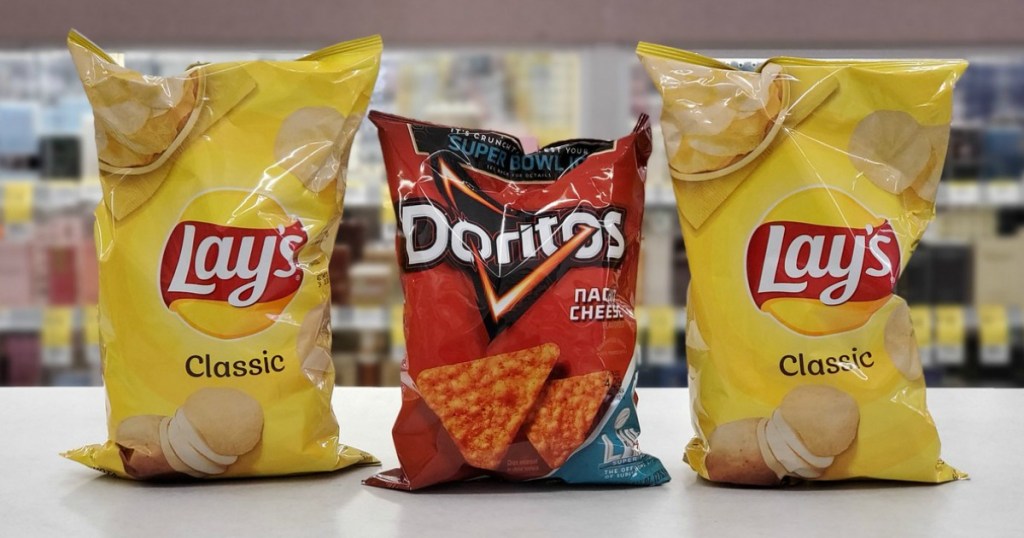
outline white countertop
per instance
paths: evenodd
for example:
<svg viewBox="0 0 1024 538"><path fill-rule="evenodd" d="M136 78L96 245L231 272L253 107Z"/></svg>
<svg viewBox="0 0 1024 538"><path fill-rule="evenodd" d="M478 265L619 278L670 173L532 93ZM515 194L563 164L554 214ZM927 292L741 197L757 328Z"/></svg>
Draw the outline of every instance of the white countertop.
<svg viewBox="0 0 1024 538"><path fill-rule="evenodd" d="M929 391L929 403L940 432L945 460L972 475L969 481L933 486L870 482L810 485L778 490L726 488L700 480L681 460L683 448L691 433L686 389L640 389L641 448L663 459L673 481L655 488L567 487L548 484L467 483L410 493L361 486L360 481L377 471L376 467L350 469L327 475L175 485L152 485L110 478L56 455L61 451L104 439L104 396L100 388L2 388L0 392L0 537L172 536L444 536L698 536L714 538L757 536L1024 536L1024 389L941 389ZM390 434L400 403L399 389L339 388L334 397L344 442L371 452L383 461L384 470L397 465Z"/></svg>

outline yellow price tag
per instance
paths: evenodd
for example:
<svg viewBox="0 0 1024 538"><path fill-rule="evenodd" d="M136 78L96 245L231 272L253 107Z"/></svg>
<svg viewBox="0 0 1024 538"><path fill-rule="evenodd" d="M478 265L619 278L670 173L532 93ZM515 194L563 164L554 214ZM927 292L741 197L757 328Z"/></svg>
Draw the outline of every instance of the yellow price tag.
<svg viewBox="0 0 1024 538"><path fill-rule="evenodd" d="M44 310L43 315L41 341L44 348L61 348L70 347L72 335L73 317L74 312L72 308L68 307L51 307Z"/></svg>
<svg viewBox="0 0 1024 538"><path fill-rule="evenodd" d="M676 332L675 329L675 309L670 306L650 306L646 308L648 319L648 345L652 347L674 348Z"/></svg>
<svg viewBox="0 0 1024 538"><path fill-rule="evenodd" d="M34 183L30 182L19 181L4 184L3 211L5 222L9 224L28 222L32 220L33 209Z"/></svg>
<svg viewBox="0 0 1024 538"><path fill-rule="evenodd" d="M647 307L641 304L636 304L633 310L634 319L636 320L638 331L642 331L647 329L648 325L648 320Z"/></svg>
<svg viewBox="0 0 1024 538"><path fill-rule="evenodd" d="M965 338L965 314L962 306L958 306L947 305L935 307L936 339L936 343L941 346L963 346Z"/></svg>
<svg viewBox="0 0 1024 538"><path fill-rule="evenodd" d="M82 312L83 320L82 324L83 338L85 345L90 346L99 346L99 317L98 308L95 304L83 308Z"/></svg>
<svg viewBox="0 0 1024 538"><path fill-rule="evenodd" d="M928 347L932 345L932 332L933 328L932 313L932 308L925 306L910 307L910 313L916 341L919 348Z"/></svg>
<svg viewBox="0 0 1024 538"><path fill-rule="evenodd" d="M1009 323L1007 310L1005 306L1001 305L983 305L978 307L979 333L979 338L981 346L1006 346L1009 342Z"/></svg>
<svg viewBox="0 0 1024 538"><path fill-rule="evenodd" d="M404 305L399 304L391 307L390 314L390 340L392 347L400 346L405 347L404 314Z"/></svg>
<svg viewBox="0 0 1024 538"><path fill-rule="evenodd" d="M385 187L382 195L381 214L380 218L383 225L392 225L396 224L395 213L395 209L391 201L391 198Z"/></svg>

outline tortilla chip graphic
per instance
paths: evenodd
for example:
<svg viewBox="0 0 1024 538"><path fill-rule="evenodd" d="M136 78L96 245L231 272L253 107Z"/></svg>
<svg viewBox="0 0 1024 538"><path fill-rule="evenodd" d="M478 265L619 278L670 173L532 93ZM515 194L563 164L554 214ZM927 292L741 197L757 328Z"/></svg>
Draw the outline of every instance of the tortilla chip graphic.
<svg viewBox="0 0 1024 538"><path fill-rule="evenodd" d="M539 346L452 365L431 368L420 373L415 382L428 406L437 414L468 464L481 469L497 469L537 398L559 355L557 344L548 343Z"/></svg>
<svg viewBox="0 0 1024 538"><path fill-rule="evenodd" d="M565 463L569 456L586 438L589 433L595 417L611 385L612 377L610 372L603 371L579 376L556 380L547 384L535 413L526 427L528 438L550 468L555 469Z"/></svg>

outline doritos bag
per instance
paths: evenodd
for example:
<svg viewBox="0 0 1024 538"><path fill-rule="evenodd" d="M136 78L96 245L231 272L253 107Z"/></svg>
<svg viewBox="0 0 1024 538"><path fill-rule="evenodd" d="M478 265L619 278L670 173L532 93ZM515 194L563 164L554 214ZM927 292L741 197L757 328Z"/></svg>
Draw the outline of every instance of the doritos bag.
<svg viewBox="0 0 1024 538"><path fill-rule="evenodd" d="M940 483L966 476L939 460L939 439L925 404L925 384L907 302L892 293L901 272L934 213L934 200L948 141L953 84L967 65L961 61L928 60L826 61L785 58L770 59L756 72L739 71L710 58L642 42L637 52L663 97L662 124L692 277L687 308L686 338L695 436L685 452L690 466L706 479L740 484L770 485L794 479L834 480L863 477Z"/></svg>
<svg viewBox="0 0 1024 538"><path fill-rule="evenodd" d="M137 479L215 478L316 472L376 461L370 455L340 443L331 404L334 377L330 346L328 262L341 215L347 157L352 138L365 112L378 71L381 48L379 36L342 43L291 62L243 62L201 65L173 77L146 76L120 66L85 38L72 31L67 43L94 112L104 201L96 209L96 237L100 271L99 323L108 409L108 442L67 452L64 456L102 471Z"/></svg>
<svg viewBox="0 0 1024 538"><path fill-rule="evenodd" d="M396 246L405 296L404 318L407 352L402 378L403 405L392 432L401 468L376 475L367 484L398 489L418 489L434 484L489 475L509 480L556 479L571 483L658 485L669 479L659 460L639 451L634 389L636 324L633 309L644 201L644 176L650 148L650 129L645 116L632 133L616 141L569 140L526 154L519 140L504 133L440 126L373 112L369 116L378 128L398 225Z"/></svg>

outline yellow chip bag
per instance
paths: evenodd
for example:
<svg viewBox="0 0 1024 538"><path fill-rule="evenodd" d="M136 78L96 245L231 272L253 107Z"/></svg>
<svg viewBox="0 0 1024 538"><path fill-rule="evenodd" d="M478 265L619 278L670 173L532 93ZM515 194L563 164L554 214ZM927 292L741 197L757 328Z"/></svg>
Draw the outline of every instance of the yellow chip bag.
<svg viewBox="0 0 1024 538"><path fill-rule="evenodd" d="M329 471L356 464L377 463L371 455L340 443L331 404L334 376L331 360L328 264L342 210L348 152L369 101L379 68L382 43L377 36L341 43L291 62L257 61L198 65L175 77L148 76L120 66L88 40L72 30L67 43L94 113L104 201L96 209L96 238L100 270L99 324L108 409L108 442L65 452L67 458L118 476L137 479L213 478L275 475Z"/></svg>
<svg viewBox="0 0 1024 538"><path fill-rule="evenodd" d="M642 42L636 51L663 98L662 125L692 278L687 307L687 356L695 437L686 448L686 461L703 477L715 481L753 485L774 485L784 481L869 478L941 483L967 476L939 460L940 440L925 404L925 386L909 308L892 290L934 212L934 198L946 151L951 115L953 85L967 65L964 61L926 60L825 61L790 58L769 59L756 71L741 71L701 55Z"/></svg>

